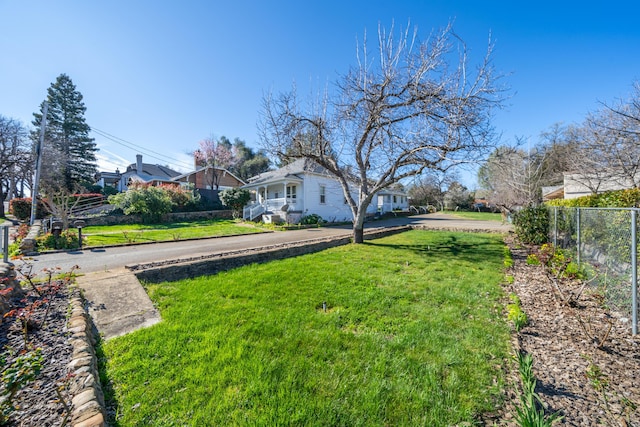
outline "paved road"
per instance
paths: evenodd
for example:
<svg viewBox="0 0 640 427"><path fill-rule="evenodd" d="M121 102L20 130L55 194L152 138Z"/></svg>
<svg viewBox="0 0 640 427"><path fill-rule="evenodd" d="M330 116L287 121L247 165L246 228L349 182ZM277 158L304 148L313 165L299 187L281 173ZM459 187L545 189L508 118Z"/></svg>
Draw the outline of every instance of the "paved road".
<svg viewBox="0 0 640 427"><path fill-rule="evenodd" d="M113 247L44 254L32 258L33 272L39 272L45 268L58 267L63 271L69 271L75 264L80 267L79 273L99 272L120 268L128 265L181 258L195 257L245 249L261 247L327 237L351 234L351 227L327 227L281 232L277 232L196 240ZM502 225L498 222L463 220L452 216L439 214L422 215L371 222L366 224L366 228L388 227L408 224L419 225L435 229L481 230L506 232L510 229L510 225Z"/></svg>

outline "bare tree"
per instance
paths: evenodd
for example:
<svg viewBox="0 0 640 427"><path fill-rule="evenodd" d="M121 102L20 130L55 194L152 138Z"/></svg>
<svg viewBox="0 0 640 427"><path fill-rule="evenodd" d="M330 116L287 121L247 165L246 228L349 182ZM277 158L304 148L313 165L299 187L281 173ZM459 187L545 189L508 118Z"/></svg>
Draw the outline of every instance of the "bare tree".
<svg viewBox="0 0 640 427"><path fill-rule="evenodd" d="M487 191L487 199L489 203L497 206L503 211L511 212L515 207L535 205L541 201L541 189L543 177L544 154L535 149L521 149L523 143L520 139L518 146L514 147L505 146L497 148L491 155L485 164L480 167L478 174L478 180L481 187Z"/></svg>
<svg viewBox="0 0 640 427"><path fill-rule="evenodd" d="M629 100L621 100L612 105L603 104L603 108L588 115L582 124L568 128L567 139L571 144L572 148L569 158L569 180L584 187L594 194L603 191L620 187L640 187L640 87L636 82L634 95Z"/></svg>
<svg viewBox="0 0 640 427"><path fill-rule="evenodd" d="M409 189L409 194L413 204L420 206L434 205L438 210L444 210L444 200L447 189L452 184L460 180L460 176L457 172L453 171L442 172L434 170L430 170L415 178L414 183Z"/></svg>
<svg viewBox="0 0 640 427"><path fill-rule="evenodd" d="M404 179L421 174L425 170L446 170L454 165L479 159L490 151L494 143L490 120L492 109L501 105L502 99L491 62L491 45L473 73L469 66L467 47L449 25L423 42L417 39L417 31L408 28L395 37L393 26L389 32L379 26L376 53L371 55L365 35L362 45L357 48L357 65L338 80L336 90L310 102L306 109L300 104L295 90L275 96L267 95L263 103L263 116L260 124L261 136L265 149L278 158L310 158L330 172L340 183L353 215L353 242L363 242L363 226L367 209L376 193ZM351 188L357 188L357 197L352 197Z"/></svg>
<svg viewBox="0 0 640 427"><path fill-rule="evenodd" d="M22 176L21 171L27 168L32 171L32 162L31 149L27 137L27 129L18 121L0 115L0 217L5 216L4 205L4 200L10 200L18 194L17 187Z"/></svg>
<svg viewBox="0 0 640 427"><path fill-rule="evenodd" d="M214 190L217 190L219 186L220 174L217 169L220 168L224 169L229 167L232 162L233 154L231 150L231 145L225 137L221 137L221 141L217 141L212 137L199 141L199 149L195 150L193 154L199 165L205 168L203 172L208 185Z"/></svg>

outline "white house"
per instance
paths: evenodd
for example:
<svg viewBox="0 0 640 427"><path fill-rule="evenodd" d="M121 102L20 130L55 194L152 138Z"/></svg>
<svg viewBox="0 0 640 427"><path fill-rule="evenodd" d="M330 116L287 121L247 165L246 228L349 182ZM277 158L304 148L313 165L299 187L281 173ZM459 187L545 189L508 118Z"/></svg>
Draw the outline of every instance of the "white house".
<svg viewBox="0 0 640 427"><path fill-rule="evenodd" d="M551 187L542 187L542 193L543 201L555 199L573 199L589 195L594 193L601 193L609 191L629 189L635 187L634 181L625 176L621 173L616 174L615 171L608 170L600 173L596 172L566 172L563 174L564 180L563 185ZM635 181L640 180L636 177Z"/></svg>
<svg viewBox="0 0 640 427"><path fill-rule="evenodd" d="M337 179L321 166L309 159L299 159L277 170L266 172L250 179L248 184L242 187L252 191L255 200L244 208L243 218L249 220L261 218L266 222L282 220L288 223L298 223L303 216L317 214L327 221L332 222L349 221L353 219L350 208L346 200L341 186ZM388 212L392 210L408 210L408 201L406 195L402 192L389 190L378 194L373 200L367 211L371 215ZM354 185L352 195L357 201L357 190Z"/></svg>

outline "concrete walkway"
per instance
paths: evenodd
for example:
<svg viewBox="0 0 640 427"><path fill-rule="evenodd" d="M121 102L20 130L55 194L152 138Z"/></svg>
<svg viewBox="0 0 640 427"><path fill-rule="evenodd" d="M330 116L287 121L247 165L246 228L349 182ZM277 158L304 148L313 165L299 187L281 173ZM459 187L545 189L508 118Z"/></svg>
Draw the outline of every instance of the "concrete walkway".
<svg viewBox="0 0 640 427"><path fill-rule="evenodd" d="M77 277L77 284L82 288L89 307L89 312L99 333L106 340L161 322L160 315L134 273L125 267L124 263L130 264L135 257L135 251L142 249L131 246L129 250L130 255L123 254L123 263L118 267L105 267L98 271L90 271ZM491 221L478 221L466 220L442 214L431 214L404 218L399 218L368 224L366 229L393 227L410 225L436 229L499 232L506 233L511 230L511 226ZM212 250L209 254L218 254L242 248L251 249L262 246L269 246L263 238L268 238L270 241L292 242L292 236L298 236L298 242L313 237L338 237L350 234L350 227L334 229L329 228L311 229L308 233L300 232L269 233L270 236L260 235L220 239L218 251ZM156 261L166 260L162 251L156 251ZM179 246L185 242L174 242L163 245ZM231 241L238 242L236 246L230 246ZM192 246L201 246L201 243L195 242ZM68 255L73 258L75 254Z"/></svg>
<svg viewBox="0 0 640 427"><path fill-rule="evenodd" d="M141 328L147 327L160 322L161 318L159 313L135 275L125 268L90 273L77 277L76 283L83 289L85 298L88 304L88 312L92 318L95 325L103 339L108 339L126 334Z"/></svg>

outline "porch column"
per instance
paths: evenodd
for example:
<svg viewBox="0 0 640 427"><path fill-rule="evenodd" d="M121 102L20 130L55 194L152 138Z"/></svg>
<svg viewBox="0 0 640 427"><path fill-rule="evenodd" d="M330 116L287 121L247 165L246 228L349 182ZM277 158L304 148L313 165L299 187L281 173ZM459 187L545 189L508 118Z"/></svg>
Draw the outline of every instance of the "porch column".
<svg viewBox="0 0 640 427"><path fill-rule="evenodd" d="M285 201L284 204L287 204L287 183L285 180L284 185L284 191L283 193Z"/></svg>

